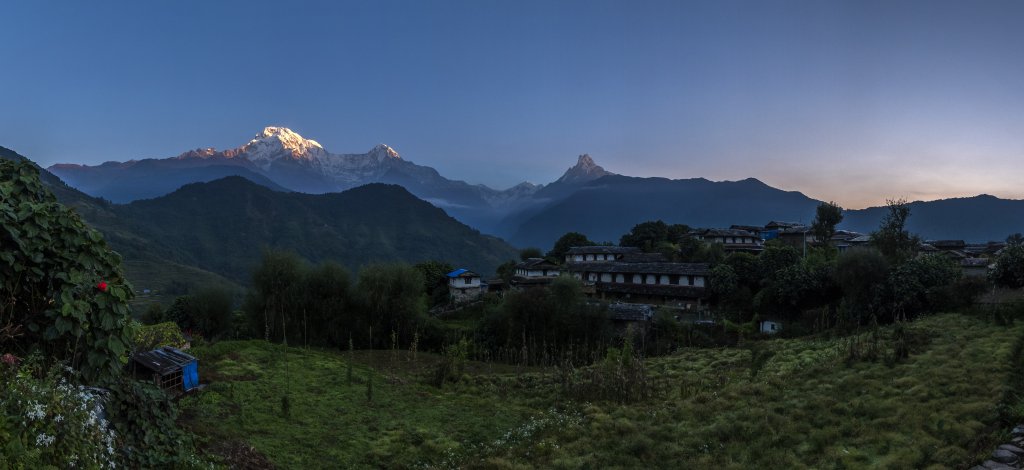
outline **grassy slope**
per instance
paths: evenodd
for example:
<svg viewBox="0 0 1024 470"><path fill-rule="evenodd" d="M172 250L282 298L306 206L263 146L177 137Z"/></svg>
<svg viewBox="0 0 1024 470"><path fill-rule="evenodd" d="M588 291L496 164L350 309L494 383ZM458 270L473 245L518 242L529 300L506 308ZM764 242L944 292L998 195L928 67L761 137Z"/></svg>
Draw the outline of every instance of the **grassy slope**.
<svg viewBox="0 0 1024 470"><path fill-rule="evenodd" d="M887 366L884 360L845 362L848 340L773 340L761 344L775 353L752 380L748 349L693 349L647 362L656 390L655 398L640 404L587 403L575 404L561 401L553 374L535 373L517 377L507 370L478 370L444 392L417 382L415 370L398 371L405 383L389 384L375 371L375 404L366 405L365 385L346 386L343 354L289 350L257 342L227 343L199 351L206 377L220 383L218 392L201 396L201 416L190 421L198 433L214 440L237 438L246 440L278 464L289 468L386 465L401 468L420 463L507 468L522 467L583 468L913 468L965 466L987 450L999 426L997 405L1007 390L1013 345L1024 328L998 326L972 317L952 314L923 319L909 327L912 347L909 360ZM290 383L293 396L293 419L279 418L280 393ZM236 403L247 403L242 411L221 404L232 386ZM882 330L881 354L891 352L891 330ZM359 365L356 375L365 377L372 369ZM552 407L574 411L554 412Z"/></svg>
<svg viewBox="0 0 1024 470"><path fill-rule="evenodd" d="M289 348L260 341L237 341L194 350L201 360L202 380L214 382L202 395L185 399L183 403L185 422L214 448L221 441L244 440L283 468L416 467L449 463L463 454L463 448L495 440L507 430L535 414L530 407L517 400L503 400L492 394L477 395L433 387L401 378L427 369L439 359L433 355L420 353L412 365L406 352L397 354L396 375L381 373L388 367L370 368L367 363L389 364L390 352L357 352L353 384L348 384L346 354ZM281 398L286 392L290 398L290 418L281 414ZM373 380L373 401L367 401L367 377ZM478 372L487 373L487 366L479 365Z"/></svg>

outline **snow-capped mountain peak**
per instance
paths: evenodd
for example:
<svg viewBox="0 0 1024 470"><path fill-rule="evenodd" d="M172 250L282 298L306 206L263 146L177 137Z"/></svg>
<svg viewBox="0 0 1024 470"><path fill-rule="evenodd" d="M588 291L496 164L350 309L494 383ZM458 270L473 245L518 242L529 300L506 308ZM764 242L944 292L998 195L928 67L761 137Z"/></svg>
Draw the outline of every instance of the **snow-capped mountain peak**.
<svg viewBox="0 0 1024 470"><path fill-rule="evenodd" d="M255 164L265 169L274 161L284 156L295 160L317 160L327 155L326 151L316 140L306 139L288 128L282 127L270 126L265 128L246 144L239 149L239 153Z"/></svg>
<svg viewBox="0 0 1024 470"><path fill-rule="evenodd" d="M368 155L372 157L378 161L383 161L390 158L401 159L400 155L394 149L387 145L382 143L377 145L371 149Z"/></svg>

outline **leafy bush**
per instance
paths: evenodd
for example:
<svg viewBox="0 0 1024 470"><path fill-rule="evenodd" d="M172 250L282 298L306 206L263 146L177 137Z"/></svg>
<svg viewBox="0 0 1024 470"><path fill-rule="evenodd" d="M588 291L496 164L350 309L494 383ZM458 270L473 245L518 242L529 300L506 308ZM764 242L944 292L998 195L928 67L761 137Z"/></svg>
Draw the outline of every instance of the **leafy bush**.
<svg viewBox="0 0 1024 470"><path fill-rule="evenodd" d="M113 426L122 443L118 459L130 468L186 468L197 467L200 463L194 454L187 434L179 429L176 422L177 410L164 392L153 385L126 377L122 377L110 386L111 393L107 404Z"/></svg>
<svg viewBox="0 0 1024 470"><path fill-rule="evenodd" d="M227 289L215 286L205 288L192 295L178 297L164 315L167 320L175 322L183 329L189 331L197 331L206 337L212 339L227 337L231 336L234 332L232 307L234 302L232 293Z"/></svg>
<svg viewBox="0 0 1024 470"><path fill-rule="evenodd" d="M181 348L187 343L183 335L181 330L175 322L166 322L153 325L145 325L138 328L135 337L135 351L147 351L166 346Z"/></svg>
<svg viewBox="0 0 1024 470"><path fill-rule="evenodd" d="M994 270L990 274L991 281L1000 286L1012 288L1017 288L1024 287L1024 245L1018 244L1011 244L1005 248L1001 254L997 257Z"/></svg>
<svg viewBox="0 0 1024 470"><path fill-rule="evenodd" d="M119 256L108 248L100 233L88 227L75 212L57 203L53 195L40 183L38 171L31 163L0 160L0 295L0 338L16 352L24 353L38 348L48 357L67 361L91 382L118 376L132 333L133 326L127 301L134 295L121 272Z"/></svg>
<svg viewBox="0 0 1024 470"><path fill-rule="evenodd" d="M442 356L442 360L438 365L434 375L434 385L440 387L447 381L456 381L462 377L466 361L467 361L470 344L466 339L462 339L458 342L450 345L445 348Z"/></svg>

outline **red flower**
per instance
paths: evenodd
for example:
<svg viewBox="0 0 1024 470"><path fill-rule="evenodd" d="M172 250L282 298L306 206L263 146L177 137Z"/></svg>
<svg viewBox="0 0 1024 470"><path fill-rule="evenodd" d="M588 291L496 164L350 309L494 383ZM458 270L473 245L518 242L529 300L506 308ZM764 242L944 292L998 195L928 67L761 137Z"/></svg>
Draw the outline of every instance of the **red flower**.
<svg viewBox="0 0 1024 470"><path fill-rule="evenodd" d="M97 284L96 288L102 292L106 292L108 288L108 284L104 281L102 281Z"/></svg>
<svg viewBox="0 0 1024 470"><path fill-rule="evenodd" d="M17 357L9 353L7 353L0 357L0 362L12 366L16 365L20 361Z"/></svg>

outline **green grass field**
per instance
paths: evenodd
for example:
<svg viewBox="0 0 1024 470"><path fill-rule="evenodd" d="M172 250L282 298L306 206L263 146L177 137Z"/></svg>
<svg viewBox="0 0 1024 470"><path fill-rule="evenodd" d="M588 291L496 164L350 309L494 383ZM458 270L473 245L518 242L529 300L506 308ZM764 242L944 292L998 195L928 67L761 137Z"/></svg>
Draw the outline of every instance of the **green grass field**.
<svg viewBox="0 0 1024 470"><path fill-rule="evenodd" d="M564 399L554 370L518 370L511 366L471 363L461 381L439 389L425 382L439 358L420 352L415 362L407 352L361 351L355 355L354 384L347 383L347 353L287 348L258 341L227 342L196 349L203 381L212 383L203 393L183 399L183 422L198 435L202 446L215 452L227 442L244 442L282 468L452 468L957 468L975 464L1007 429L999 416L1019 414L1015 399L1009 401L1015 348L1024 327L998 325L976 317L948 314L919 320L906 328L910 357L899 362L890 359L896 346L891 328L880 328L876 344L870 334L860 335L857 350L864 356L874 343L877 358L849 359L853 338L777 340L752 343L767 360L755 365L750 348L688 349L671 356L649 359L646 365L654 391L653 398L640 403L575 402ZM281 396L290 396L289 417L281 412ZM368 401L366 379L373 380L373 400Z"/></svg>

